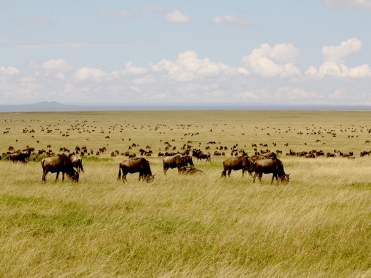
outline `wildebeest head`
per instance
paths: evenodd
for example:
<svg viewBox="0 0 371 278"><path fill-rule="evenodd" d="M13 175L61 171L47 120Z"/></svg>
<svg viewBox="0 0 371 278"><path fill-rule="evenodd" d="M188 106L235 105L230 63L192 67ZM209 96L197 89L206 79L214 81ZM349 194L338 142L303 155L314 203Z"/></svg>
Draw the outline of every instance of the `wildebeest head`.
<svg viewBox="0 0 371 278"><path fill-rule="evenodd" d="M280 177L280 180L282 184L287 185L289 182L290 176L289 178L290 174L284 174L284 175Z"/></svg>
<svg viewBox="0 0 371 278"><path fill-rule="evenodd" d="M194 165L192 159L192 157L188 155L186 155L184 156L185 166L187 166L188 164L192 166Z"/></svg>
<svg viewBox="0 0 371 278"><path fill-rule="evenodd" d="M65 174L74 182L78 182L79 178L79 174L75 169L73 172L69 172Z"/></svg>
<svg viewBox="0 0 371 278"><path fill-rule="evenodd" d="M149 174L145 176L144 180L148 183L153 182L156 174L154 175Z"/></svg>

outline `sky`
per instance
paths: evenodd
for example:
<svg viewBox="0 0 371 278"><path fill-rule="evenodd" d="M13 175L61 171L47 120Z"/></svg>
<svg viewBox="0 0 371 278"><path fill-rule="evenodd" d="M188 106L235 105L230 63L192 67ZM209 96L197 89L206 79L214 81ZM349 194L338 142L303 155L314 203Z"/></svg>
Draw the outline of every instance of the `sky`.
<svg viewBox="0 0 371 278"><path fill-rule="evenodd" d="M281 105L371 105L371 0L192 0L121 1L117 0L32 0L0 0L0 104L25 104L46 101L55 101L67 104L120 105L250 105L256 104Z"/></svg>

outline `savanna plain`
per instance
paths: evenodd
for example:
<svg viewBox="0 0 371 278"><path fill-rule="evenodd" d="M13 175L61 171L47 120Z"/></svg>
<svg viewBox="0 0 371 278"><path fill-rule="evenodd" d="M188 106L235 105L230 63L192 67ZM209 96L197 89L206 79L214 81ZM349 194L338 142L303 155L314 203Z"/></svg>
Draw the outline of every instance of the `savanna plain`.
<svg viewBox="0 0 371 278"><path fill-rule="evenodd" d="M371 112L349 111L120 111L114 112L0 113L0 153L6 153L11 145L15 150L33 146L36 151L49 148L57 155L62 147L74 151L76 146L85 146L94 153L82 156L84 169L78 182L55 180L55 174L49 173L43 184L41 162L31 160L27 163L6 161L4 156L0 163L0 277L371 277L371 156L360 157L360 151L370 151ZM290 173L290 182L286 185L271 183L271 174L263 175L262 182L253 183L250 175L243 177L240 170L232 172L231 177L221 178L223 160L231 157L230 148L235 145L250 155L254 154L252 143L257 144L257 150L283 150L277 157L282 161L286 173ZM186 144L211 154L211 162L193 160L196 168L206 173L198 176L179 175L176 169L170 169L165 177L162 168L162 157L158 157L158 152L165 152L165 141L178 151ZM128 174L127 183L117 180L119 163L128 158L121 154L127 151L140 155L139 149L148 147L154 152L148 159L155 178L152 183L138 181L138 174ZM354 158L323 156L308 158L285 155L292 151L353 152ZM226 156L214 156L214 151L222 146ZM97 150L105 146L108 151L96 156ZM119 155L111 156L118 149Z"/></svg>

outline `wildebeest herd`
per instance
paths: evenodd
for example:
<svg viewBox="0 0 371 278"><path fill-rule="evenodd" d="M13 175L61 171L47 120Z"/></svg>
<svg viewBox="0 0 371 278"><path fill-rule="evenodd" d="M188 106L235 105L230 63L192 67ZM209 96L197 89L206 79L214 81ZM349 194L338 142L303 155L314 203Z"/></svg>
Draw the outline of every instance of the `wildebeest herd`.
<svg viewBox="0 0 371 278"><path fill-rule="evenodd" d="M289 181L289 175L285 174L283 165L274 152L270 152L262 154L257 154L250 157L244 152L241 156L229 158L223 162L223 170L220 177L225 177L227 172L229 177L232 170L242 170L242 178L246 170L253 178L254 183L257 176L260 182L262 175L272 173L272 184L275 177L277 182L281 182L286 185ZM80 171L84 172L84 170L81 157L74 153L67 154L69 155L62 154L46 157L41 160L41 165L43 170L42 181L46 182L46 176L49 172L56 173L56 180L58 180L59 173L62 173L62 182L65 174L73 181L78 182ZM146 159L142 157L134 157L123 161L119 165L118 179L121 179L121 173L123 182L127 181L126 177L128 173L139 173L139 179L148 182L152 182L155 176L151 173L150 162ZM188 175L204 175L204 172L194 167L192 156L187 153L181 154L179 153L163 157L163 170L165 177L168 170L176 168L179 174ZM27 163L33 148L27 148L26 150L8 154L8 159L14 162L22 162ZM193 150L194 157L199 158L200 150ZM210 161L210 155L206 155L206 161Z"/></svg>
<svg viewBox="0 0 371 278"><path fill-rule="evenodd" d="M162 159L163 170L165 177L168 170L176 168L180 175L206 175L204 171L196 168L193 162L205 161L210 164L213 157L220 161L220 157L226 157L222 163L221 177L230 176L231 171L241 170L243 176L247 171L254 183L257 177L260 181L263 174L272 173L272 183L275 178L279 182L285 183L289 182L289 176L285 173L283 164L278 157L291 156L307 158L326 157L343 157L354 159L356 153L352 151L342 151L332 148L319 149L319 145L324 146L342 133L350 139L371 133L367 126L357 128L353 126L346 128L341 125L339 130L311 126L300 130L290 127L281 130L278 125L269 127L259 127L250 125L251 130L249 136L264 135L264 139L258 138L256 143L251 143L252 151L250 157L245 150L250 148L250 144L243 145L245 133L241 133L238 140L225 139L223 144L215 139L221 137L228 124L216 124L217 119L213 119L212 129L190 124L162 124L150 125L116 124L98 127L95 121L80 121L73 119L75 123L67 120L59 121L55 120L46 125L23 127L22 132L23 136L30 136L38 144L45 143L38 138L39 134L48 139L46 149L35 150L35 148L27 146L22 150L16 150L11 145L1 158L15 162L41 161L43 170L42 180L45 181L48 172L57 173L57 178L61 171L63 180L65 174L73 180L78 182L80 171L84 171L82 161L87 156L93 157L106 156L114 157L119 156L124 156L128 158L120 163L119 178L125 182L128 173L139 173L139 179L150 182L154 179L149 162L151 157L156 155ZM51 145L58 144L48 138L55 138L57 134L67 141L71 137L86 133L85 140L91 147L82 146L73 148L59 147L59 154L51 149ZM153 151L158 145L150 146L137 141L139 136L132 140L128 135L140 131L144 139L148 137L147 133L152 132L161 143L158 149L158 153ZM316 145L310 149L297 151L299 138L305 138L309 140L309 136L316 137L312 140ZM15 131L12 120L1 120L7 126L4 132L4 138L8 138L9 134ZM92 135L98 137L97 133L104 138L99 141L100 147L89 143ZM369 156L371 151L365 150L360 152L360 157ZM162 134L173 132L173 128L177 130L171 138ZM266 139L275 133L276 137L268 144ZM124 140L127 149L119 151L121 144ZM116 134L116 139L113 147L101 142L113 142ZM285 134L291 134L295 141L282 136ZM207 137L196 131L208 132ZM363 139L362 143L369 144L370 140ZM214 138L215 132L219 129L218 135ZM124 130L127 137L122 138ZM280 149L276 146L282 146L286 150ZM237 135L230 132L229 136ZM266 142L257 143L262 139ZM233 129L238 126L233 126L228 129ZM274 152L268 149L274 147ZM277 143L272 141L281 140ZM18 139L25 137L14 137ZM175 146L181 142L182 145ZM26 120L18 121L22 123ZM121 136L118 141L117 136ZM194 140L189 140L193 136ZM81 142L77 140L72 142ZM239 146L236 142L240 142Z"/></svg>

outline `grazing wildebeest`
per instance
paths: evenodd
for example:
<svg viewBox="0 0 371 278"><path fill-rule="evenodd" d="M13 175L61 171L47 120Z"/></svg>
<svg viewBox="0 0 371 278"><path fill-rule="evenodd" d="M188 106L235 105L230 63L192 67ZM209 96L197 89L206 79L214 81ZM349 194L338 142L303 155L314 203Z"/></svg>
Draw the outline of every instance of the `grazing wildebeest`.
<svg viewBox="0 0 371 278"><path fill-rule="evenodd" d="M82 171L83 173L84 171L82 164L82 160L81 157L78 156L78 155L71 153L73 154L69 154L69 156L68 156L71 162L78 172Z"/></svg>
<svg viewBox="0 0 371 278"><path fill-rule="evenodd" d="M169 156L165 157L163 160L163 169L165 176L166 174L166 173L169 168L173 169L174 168L178 168L178 174L180 171L180 167L187 166L188 164L192 166L194 165L191 156L187 155L175 154L177 155Z"/></svg>
<svg viewBox="0 0 371 278"><path fill-rule="evenodd" d="M62 182L64 179L64 173L66 173L73 181L78 182L79 177L79 173L75 170L73 165L70 160L66 155L62 154L63 155L58 155L53 157L49 157L42 159L41 163L43 170L42 181L46 181L46 176L48 172L55 173L56 171L56 180L57 180L60 172L62 172Z"/></svg>
<svg viewBox="0 0 371 278"><path fill-rule="evenodd" d="M180 169L179 173L181 174L188 175L205 175L205 172L201 171L203 170L196 169L196 168L192 166L190 167L189 167L184 166L180 167Z"/></svg>
<svg viewBox="0 0 371 278"><path fill-rule="evenodd" d="M275 177L278 185L278 177L280 178L280 182L284 183L282 184L287 184L289 181L289 174L285 174L284 169L282 162L278 159L259 159L261 160L256 160L253 167L255 172L253 179L254 184L255 183L255 179L257 175L260 182L261 184L261 178L264 172L264 174L272 173L272 179L271 183L272 185L273 181Z"/></svg>
<svg viewBox="0 0 371 278"><path fill-rule="evenodd" d="M272 152L269 152L261 154L261 156L266 157L264 158L268 158L275 159L276 157L276 153Z"/></svg>
<svg viewBox="0 0 371 278"><path fill-rule="evenodd" d="M252 170L253 161L246 155L246 156L233 157L223 161L223 165L224 169L221 174L221 177L226 177L227 172L228 170L228 176L230 176L232 170L242 170L242 178L244 175L245 171L249 171L248 172L251 176Z"/></svg>
<svg viewBox="0 0 371 278"><path fill-rule="evenodd" d="M204 153L200 150L193 150L193 156L197 158L197 160L200 160L205 159L206 162L211 162L211 157L210 153Z"/></svg>
<svg viewBox="0 0 371 278"><path fill-rule="evenodd" d="M14 162L14 163L19 161L24 163L28 163L27 162L31 154L31 150L32 149L28 148L26 150L14 152L14 153L9 154L8 159Z"/></svg>
<svg viewBox="0 0 371 278"><path fill-rule="evenodd" d="M147 182L151 182L154 180L154 176L151 171L149 161L144 158L134 158L122 161L119 165L119 169L118 178L119 180L121 177L121 170L122 172L122 178L123 182L127 181L126 176L129 173L134 173L139 172L139 182L142 178L142 180Z"/></svg>

